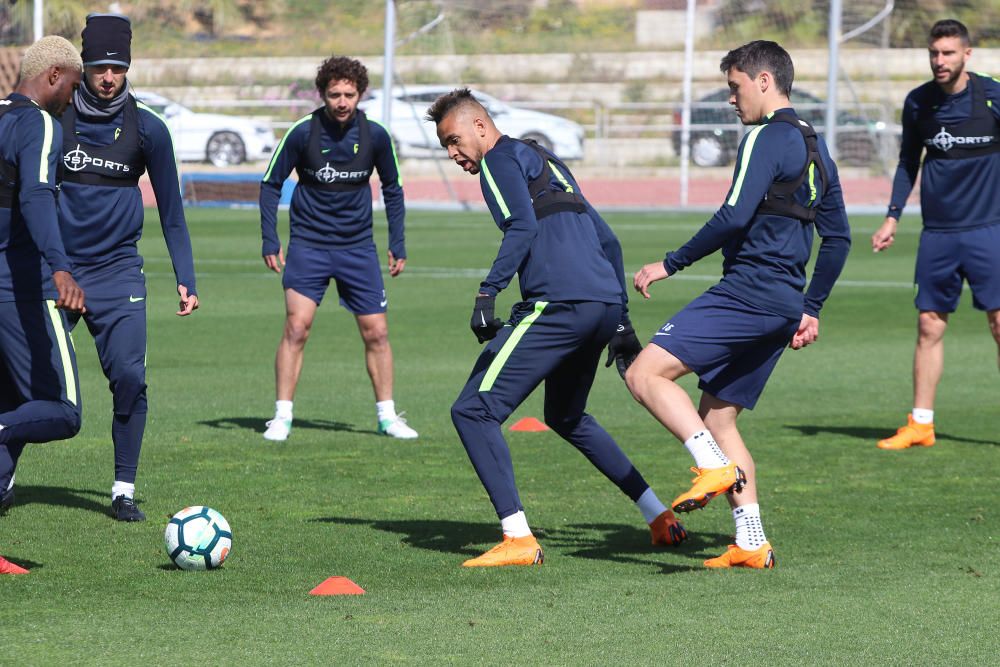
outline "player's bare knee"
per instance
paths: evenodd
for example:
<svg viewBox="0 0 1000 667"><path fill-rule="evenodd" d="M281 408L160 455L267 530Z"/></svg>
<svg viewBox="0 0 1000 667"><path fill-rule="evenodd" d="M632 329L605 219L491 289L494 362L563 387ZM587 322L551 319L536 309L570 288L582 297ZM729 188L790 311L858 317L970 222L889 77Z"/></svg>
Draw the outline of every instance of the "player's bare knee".
<svg viewBox="0 0 1000 667"><path fill-rule="evenodd" d="M385 324L376 326L367 327L361 331L362 338L366 346L370 349L376 349L388 346L388 328Z"/></svg>
<svg viewBox="0 0 1000 667"><path fill-rule="evenodd" d="M305 343L309 336L311 328L311 324L298 319L286 319L284 335L285 339L292 344L301 345Z"/></svg>

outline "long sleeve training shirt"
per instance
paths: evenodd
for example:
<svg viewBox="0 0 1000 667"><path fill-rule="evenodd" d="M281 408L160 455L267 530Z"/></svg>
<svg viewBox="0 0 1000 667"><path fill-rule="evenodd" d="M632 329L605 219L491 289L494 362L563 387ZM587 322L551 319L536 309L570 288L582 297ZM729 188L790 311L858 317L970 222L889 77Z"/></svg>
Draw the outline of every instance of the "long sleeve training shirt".
<svg viewBox="0 0 1000 667"><path fill-rule="evenodd" d="M51 275L53 271L71 271L71 264L65 252L58 226L55 201L57 165L62 155L62 129L47 112L36 106L13 109L0 118L0 153L7 162L17 169L18 179L12 208L0 208L0 301L12 301L54 299L57 295ZM29 100L24 95L10 94L9 100Z"/></svg>
<svg viewBox="0 0 1000 667"><path fill-rule="evenodd" d="M745 135L739 147L733 182L724 204L694 237L679 249L666 255L663 266L672 274L721 249L723 254L723 276L716 288L758 308L793 319L800 319L803 313L817 317L846 261L850 245L850 232L837 170L822 139L818 138L820 155L830 182L822 184L819 170L814 171L817 191L821 193L814 225L789 217L756 212L772 184L777 181L795 181L802 172L807 154L804 138L798 129L786 122L769 122L779 112L795 113L790 109L779 109ZM822 241L808 290L803 297L806 280L806 265L810 257L814 226ZM812 196L808 177L793 197L805 205Z"/></svg>
<svg viewBox="0 0 1000 667"><path fill-rule="evenodd" d="M137 187L121 187L63 182L59 199L59 219L67 252L72 260L77 279L85 279L89 276L100 282L113 280L122 268L142 267L143 263L137 245L142 235L144 212L141 190ZM196 293L193 253L179 186L178 175L171 136L163 119L146 105L138 102L138 127L141 139L142 154L156 199L162 231L171 260L177 284L185 286L192 295ZM115 142L123 131L125 111L107 119L94 119L78 114L76 125L76 136L84 142L98 146L108 146Z"/></svg>
<svg viewBox="0 0 1000 667"><path fill-rule="evenodd" d="M313 247L327 249L345 249L365 246L373 243L372 225L373 221L371 190L367 187L339 193L300 185L294 190L289 211L291 241ZM311 114L297 121L280 141L261 184L260 205L262 241L262 255L276 255L281 246L277 231L277 211L283 183L306 155L309 142ZM406 257L404 228L405 208L402 185L395 151L388 133L378 122L369 120L370 141L373 145L374 168L378 171L389 229L389 249L397 259ZM321 118L322 133L319 145L323 154L332 163L347 163L353 159L360 140L357 115L343 128L322 113Z"/></svg>
<svg viewBox="0 0 1000 667"><path fill-rule="evenodd" d="M924 151L924 143L919 131L918 118L921 113L933 109L933 118L943 126L956 124L969 119L972 108L972 95L969 84L962 92L946 96L932 80L911 91L905 99L902 115L902 138L899 163L894 178L888 215L898 219L920 172L921 183L920 200L924 228L938 231L954 231L996 224L1000 224L1000 206L995 202L1000 188L1000 152L963 159L924 160L921 169L921 157ZM983 84L988 108L996 120L996 133L1000 134L1000 80L983 76L977 81Z"/></svg>
<svg viewBox="0 0 1000 667"><path fill-rule="evenodd" d="M583 213L561 212L537 220L528 186L544 170L544 163L537 151L522 142L503 136L481 161L480 183L484 198L496 224L504 234L496 259L480 290L484 294L495 295L506 287L517 273L523 301L592 301L627 305L627 300L620 244L608 225L588 203ZM579 185L568 172L554 169L549 189L580 192Z"/></svg>

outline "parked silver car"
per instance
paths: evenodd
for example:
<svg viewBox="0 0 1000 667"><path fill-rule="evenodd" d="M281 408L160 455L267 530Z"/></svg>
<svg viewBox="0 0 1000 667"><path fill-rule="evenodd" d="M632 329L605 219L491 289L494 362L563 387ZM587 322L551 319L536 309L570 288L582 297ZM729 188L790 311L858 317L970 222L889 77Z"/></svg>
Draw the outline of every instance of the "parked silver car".
<svg viewBox="0 0 1000 667"><path fill-rule="evenodd" d="M500 131L514 138L534 140L565 160L582 159L584 131L579 124L562 117L509 105L481 91L473 90L474 96L486 107ZM423 120L428 107L441 95L453 90L454 86L439 86L421 85L393 89L393 95L390 128L397 152L402 157L439 157L443 155L436 133L434 123ZM369 90L367 97L359 105L369 118L381 122L383 118L383 98L381 89Z"/></svg>

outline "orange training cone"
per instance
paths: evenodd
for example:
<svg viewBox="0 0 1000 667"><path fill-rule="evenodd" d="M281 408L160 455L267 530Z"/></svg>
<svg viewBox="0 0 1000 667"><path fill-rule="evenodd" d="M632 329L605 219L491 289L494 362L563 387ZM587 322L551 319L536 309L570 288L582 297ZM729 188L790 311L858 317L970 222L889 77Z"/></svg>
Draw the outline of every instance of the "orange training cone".
<svg viewBox="0 0 1000 667"><path fill-rule="evenodd" d="M550 428L538 419L533 417L527 417L521 419L511 426L509 430L513 431L534 432L550 431Z"/></svg>
<svg viewBox="0 0 1000 667"><path fill-rule="evenodd" d="M336 576L328 578L309 592L310 595L356 595L365 594L364 590L348 578L340 576Z"/></svg>

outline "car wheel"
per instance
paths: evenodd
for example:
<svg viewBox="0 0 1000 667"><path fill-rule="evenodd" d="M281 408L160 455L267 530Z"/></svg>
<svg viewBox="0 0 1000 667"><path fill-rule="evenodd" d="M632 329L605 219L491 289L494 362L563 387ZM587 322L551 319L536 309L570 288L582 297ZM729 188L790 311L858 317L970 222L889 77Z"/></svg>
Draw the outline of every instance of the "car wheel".
<svg viewBox="0 0 1000 667"><path fill-rule="evenodd" d="M206 156L209 162L218 167L237 165L245 161L246 157L246 148L241 138L237 133L225 131L212 134L206 146Z"/></svg>
<svg viewBox="0 0 1000 667"><path fill-rule="evenodd" d="M711 167L724 165L728 162L727 152L722 142L721 138L713 134L694 135L691 139L690 148L691 161L696 165L700 167Z"/></svg>
<svg viewBox="0 0 1000 667"><path fill-rule="evenodd" d="M553 142L545 135L537 133L528 133L521 138L524 140L533 140L539 144L543 148L550 151L553 151Z"/></svg>

